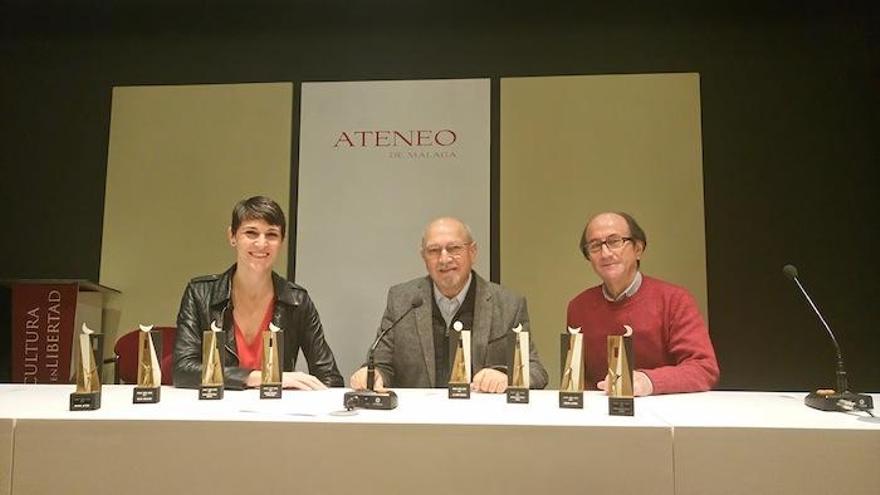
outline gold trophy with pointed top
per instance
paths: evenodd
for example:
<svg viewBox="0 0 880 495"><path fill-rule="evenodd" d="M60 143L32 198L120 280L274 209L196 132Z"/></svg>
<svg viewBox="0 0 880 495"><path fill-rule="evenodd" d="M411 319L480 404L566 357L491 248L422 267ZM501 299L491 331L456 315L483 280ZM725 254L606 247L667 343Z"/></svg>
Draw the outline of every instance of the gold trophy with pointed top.
<svg viewBox="0 0 880 495"><path fill-rule="evenodd" d="M524 330L521 323L512 329L513 341L512 366L510 367L509 380L507 391L507 403L525 404L529 402L530 369L529 368L529 332Z"/></svg>
<svg viewBox="0 0 880 495"><path fill-rule="evenodd" d="M465 330L463 324L459 321L455 321L452 326L453 332L450 333L450 346L454 351L454 356L451 368L450 378L448 384L448 398L453 399L470 399L471 367L471 331Z"/></svg>
<svg viewBox="0 0 880 495"><path fill-rule="evenodd" d="M562 367L559 394L559 407L583 409L584 372L583 345L583 338L580 327L576 328L568 327L568 332L561 335L561 357Z"/></svg>
<svg viewBox="0 0 880 495"><path fill-rule="evenodd" d="M609 415L634 416L632 336L634 330L628 325L624 325L626 332L622 335L609 335L607 339L608 359L608 370L607 385L609 405Z"/></svg>
<svg viewBox="0 0 880 495"><path fill-rule="evenodd" d="M69 409L73 411L84 410L98 410L101 406L101 383L95 357L94 347L99 337L84 322L79 333L75 338L75 364L76 391L70 394Z"/></svg>
<svg viewBox="0 0 880 495"><path fill-rule="evenodd" d="M210 330L203 332L202 366L201 381L199 389L199 400L218 400L223 398L224 388L223 363L223 352L222 337L224 334L222 328L212 321Z"/></svg>
<svg viewBox="0 0 880 495"><path fill-rule="evenodd" d="M282 363L279 356L283 356L282 348L283 332L281 329L270 322L268 330L263 332L263 350L261 374L260 395L260 399L280 399L282 396Z"/></svg>
<svg viewBox="0 0 880 495"><path fill-rule="evenodd" d="M139 325L138 346L138 365L137 384L133 391L133 403L156 403L160 401L161 382L162 378L160 362L158 358L161 353L161 336L159 332L153 330L153 325Z"/></svg>

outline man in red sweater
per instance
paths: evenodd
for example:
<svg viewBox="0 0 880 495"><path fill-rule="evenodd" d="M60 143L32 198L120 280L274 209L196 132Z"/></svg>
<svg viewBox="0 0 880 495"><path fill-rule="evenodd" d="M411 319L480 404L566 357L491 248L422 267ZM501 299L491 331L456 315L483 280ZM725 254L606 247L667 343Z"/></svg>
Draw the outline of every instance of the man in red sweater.
<svg viewBox="0 0 880 495"><path fill-rule="evenodd" d="M634 375L633 382L635 396L708 390L717 383L719 372L717 361L707 328L694 299L686 289L654 278L643 276L639 270L640 261L647 244L646 234L631 215L620 213L599 213L586 224L580 243L581 251L603 283L583 291L569 302L567 318L569 327L580 327L583 334L587 381L606 391L607 357L607 335L623 335L625 324L633 328Z"/></svg>

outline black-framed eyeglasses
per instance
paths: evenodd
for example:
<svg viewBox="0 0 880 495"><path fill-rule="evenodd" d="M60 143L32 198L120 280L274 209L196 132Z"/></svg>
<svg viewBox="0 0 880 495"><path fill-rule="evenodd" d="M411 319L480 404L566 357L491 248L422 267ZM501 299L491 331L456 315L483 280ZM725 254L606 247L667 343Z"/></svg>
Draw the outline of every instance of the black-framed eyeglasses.
<svg viewBox="0 0 880 495"><path fill-rule="evenodd" d="M611 235L602 240L594 240L587 243L588 252L596 254L601 251L603 245L606 245L610 250L615 251L621 249L626 242L634 240L632 237L624 237L617 235Z"/></svg>

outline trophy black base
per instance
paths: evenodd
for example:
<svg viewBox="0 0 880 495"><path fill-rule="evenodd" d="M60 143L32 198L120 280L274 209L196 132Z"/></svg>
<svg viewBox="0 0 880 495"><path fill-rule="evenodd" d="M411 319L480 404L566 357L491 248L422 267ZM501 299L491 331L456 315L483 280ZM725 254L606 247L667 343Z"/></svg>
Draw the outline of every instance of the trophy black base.
<svg viewBox="0 0 880 495"><path fill-rule="evenodd" d="M202 384L199 388L199 400L218 400L223 399L224 393L224 386L222 385L217 386L213 385L207 386Z"/></svg>
<svg viewBox="0 0 880 495"><path fill-rule="evenodd" d="M75 392L70 394L69 411L93 410L101 409L101 391L93 392L79 393Z"/></svg>
<svg viewBox="0 0 880 495"><path fill-rule="evenodd" d="M261 384L259 388L260 390L260 399L278 399L282 398L282 384Z"/></svg>
<svg viewBox="0 0 880 495"><path fill-rule="evenodd" d="M616 416L634 416L634 399L631 397L608 397L609 415Z"/></svg>
<svg viewBox="0 0 880 495"><path fill-rule="evenodd" d="M511 387L507 387L507 403L516 404L525 404L529 403L529 388Z"/></svg>
<svg viewBox="0 0 880 495"><path fill-rule="evenodd" d="M379 392L368 390L359 390L345 393L343 406L348 410L356 408L387 410L395 409L398 405L398 399L395 391Z"/></svg>
<svg viewBox="0 0 880 495"><path fill-rule="evenodd" d="M160 387L135 387L133 390L133 404L154 403L158 403L160 400Z"/></svg>
<svg viewBox="0 0 880 495"><path fill-rule="evenodd" d="M821 393L819 391L808 394L803 401L809 407L825 411L863 411L873 409L873 399L869 395L850 392L836 393L829 391L831 393Z"/></svg>
<svg viewBox="0 0 880 495"><path fill-rule="evenodd" d="M571 392L559 391L559 407L564 408L583 409L583 392Z"/></svg>
<svg viewBox="0 0 880 495"><path fill-rule="evenodd" d="M470 399L471 388L469 383L448 383L448 399Z"/></svg>

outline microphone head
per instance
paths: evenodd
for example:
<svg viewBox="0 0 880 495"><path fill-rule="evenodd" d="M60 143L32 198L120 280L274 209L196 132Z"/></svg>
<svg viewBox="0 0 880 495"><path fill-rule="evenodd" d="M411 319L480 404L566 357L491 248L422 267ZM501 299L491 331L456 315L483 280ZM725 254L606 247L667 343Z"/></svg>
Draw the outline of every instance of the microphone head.
<svg viewBox="0 0 880 495"><path fill-rule="evenodd" d="M786 264L783 268L783 271L784 275L790 279L794 280L798 276L798 272L796 267L795 266L790 264Z"/></svg>
<svg viewBox="0 0 880 495"><path fill-rule="evenodd" d="M420 307L423 303L423 300L421 296L414 296L411 302L411 306L412 308L416 308Z"/></svg>

